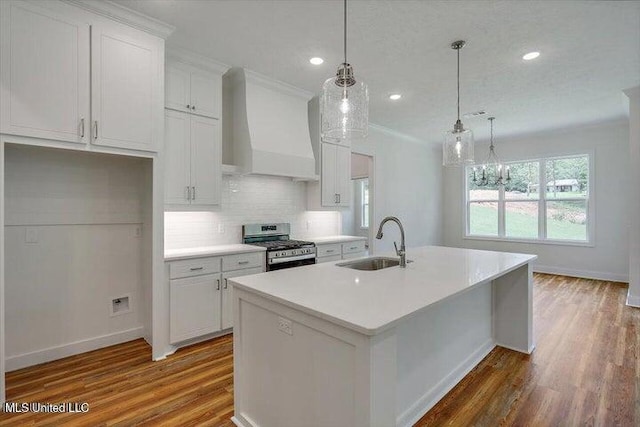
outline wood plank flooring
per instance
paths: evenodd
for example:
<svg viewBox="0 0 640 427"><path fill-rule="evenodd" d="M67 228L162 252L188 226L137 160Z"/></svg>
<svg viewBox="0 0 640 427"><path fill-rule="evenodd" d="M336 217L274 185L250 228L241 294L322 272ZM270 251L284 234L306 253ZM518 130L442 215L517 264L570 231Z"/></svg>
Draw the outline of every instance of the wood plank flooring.
<svg viewBox="0 0 640 427"><path fill-rule="evenodd" d="M495 349L446 396L418 422L416 426L563 426L585 425L608 426L640 426L640 310L625 306L626 284L536 274L534 292L534 323L537 348L531 356L500 348ZM8 401L57 403L65 401L90 403L90 411L85 414L16 414L0 413L0 426L55 425L93 426L110 425L188 426L192 425L233 426L229 419L233 412L233 382L232 337L226 336L180 350L164 361L150 362L151 350L144 341L138 340L6 374Z"/></svg>

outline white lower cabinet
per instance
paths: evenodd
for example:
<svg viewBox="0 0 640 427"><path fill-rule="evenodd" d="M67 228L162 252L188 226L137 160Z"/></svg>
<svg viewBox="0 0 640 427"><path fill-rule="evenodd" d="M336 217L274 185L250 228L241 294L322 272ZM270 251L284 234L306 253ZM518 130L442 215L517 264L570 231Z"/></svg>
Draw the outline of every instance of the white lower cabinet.
<svg viewBox="0 0 640 427"><path fill-rule="evenodd" d="M214 332L220 329L221 320L220 313L221 296L220 289L220 274L207 275L171 280L170 287L170 310L171 314L170 327L170 342L177 342Z"/></svg>
<svg viewBox="0 0 640 427"><path fill-rule="evenodd" d="M235 277L261 273L264 269L260 268L252 268L229 272L222 273L222 294L221 329L227 329L233 327L233 286L230 284L228 279ZM260 255L264 255L261 252Z"/></svg>
<svg viewBox="0 0 640 427"><path fill-rule="evenodd" d="M170 292L170 342L173 344L208 334L218 332L233 327L233 291L232 286L229 282L230 278L260 273L265 271L264 264L265 259L264 252L251 252L247 253L212 257L206 257L168 262L168 272Z"/></svg>
<svg viewBox="0 0 640 427"><path fill-rule="evenodd" d="M341 243L316 244L317 258L317 263L332 262L349 259L362 257L366 255L365 240L359 240Z"/></svg>

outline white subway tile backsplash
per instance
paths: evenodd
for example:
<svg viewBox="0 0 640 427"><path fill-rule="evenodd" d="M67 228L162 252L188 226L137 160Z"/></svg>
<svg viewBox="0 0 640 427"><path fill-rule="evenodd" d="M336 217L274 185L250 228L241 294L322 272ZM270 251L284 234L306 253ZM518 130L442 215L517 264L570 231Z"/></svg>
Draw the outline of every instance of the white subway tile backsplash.
<svg viewBox="0 0 640 427"><path fill-rule="evenodd" d="M242 225L251 223L290 222L292 236L302 238L308 237L340 234L341 222L340 211L306 211L306 186L304 182L295 182L286 177L250 176L223 176L221 207L215 211L199 212L165 212L165 250L222 244L240 243L242 238Z"/></svg>

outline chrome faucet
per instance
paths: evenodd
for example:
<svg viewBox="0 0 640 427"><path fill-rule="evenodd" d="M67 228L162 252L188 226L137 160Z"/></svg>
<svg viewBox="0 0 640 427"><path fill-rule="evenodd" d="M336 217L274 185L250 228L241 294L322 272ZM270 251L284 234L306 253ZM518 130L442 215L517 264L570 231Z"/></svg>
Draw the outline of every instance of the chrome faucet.
<svg viewBox="0 0 640 427"><path fill-rule="evenodd" d="M393 216L389 216L384 218L380 224L376 237L376 239L381 239L383 236L383 227L386 222L391 221L395 222L399 227L401 235L401 244L399 251L395 240L394 242L394 246L397 254L400 258L400 267L406 267L406 259L405 236L403 226L398 218Z"/></svg>

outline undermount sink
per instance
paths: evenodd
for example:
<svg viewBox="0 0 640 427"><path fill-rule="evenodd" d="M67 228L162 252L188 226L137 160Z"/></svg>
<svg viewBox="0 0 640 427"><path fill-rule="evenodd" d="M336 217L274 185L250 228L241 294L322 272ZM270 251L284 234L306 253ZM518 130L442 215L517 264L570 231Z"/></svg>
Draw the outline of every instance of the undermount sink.
<svg viewBox="0 0 640 427"><path fill-rule="evenodd" d="M396 258L380 257L369 257L371 258L360 259L349 262L342 263L336 264L337 266L359 270L372 271L383 269L400 265L400 260Z"/></svg>

